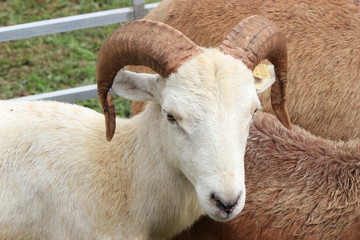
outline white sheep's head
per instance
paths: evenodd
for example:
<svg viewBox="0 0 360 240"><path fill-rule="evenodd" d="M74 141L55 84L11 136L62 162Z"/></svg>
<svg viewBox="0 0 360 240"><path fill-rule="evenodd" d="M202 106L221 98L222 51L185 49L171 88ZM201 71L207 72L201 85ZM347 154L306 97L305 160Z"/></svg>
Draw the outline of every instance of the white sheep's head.
<svg viewBox="0 0 360 240"><path fill-rule="evenodd" d="M165 150L171 164L182 172L194 186L201 205L206 213L216 220L229 220L241 212L245 203L245 189L244 158L246 142L253 113L261 106L256 91L252 70L262 59L267 58L275 65L276 80L272 87L271 97L273 108L280 121L287 127L291 126L285 105L285 90L287 66L286 46L283 36L276 27L263 17L253 16L242 21L228 36L218 48L208 49L199 47L181 33L165 24L147 20L134 21L117 30L100 50L97 66L98 93L105 113L107 140L111 140L115 130L115 111L108 91L112 86L116 93L131 100L142 101L153 101L161 107L161 125L164 129L162 143L167 146ZM127 65L144 65L150 67L159 74L141 74L120 70Z"/></svg>

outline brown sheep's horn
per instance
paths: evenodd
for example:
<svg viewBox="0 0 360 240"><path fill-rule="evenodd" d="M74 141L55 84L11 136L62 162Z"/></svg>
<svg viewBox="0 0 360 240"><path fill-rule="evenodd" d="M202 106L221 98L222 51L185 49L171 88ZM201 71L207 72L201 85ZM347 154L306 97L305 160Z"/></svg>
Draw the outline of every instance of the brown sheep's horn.
<svg viewBox="0 0 360 240"><path fill-rule="evenodd" d="M264 17L258 16L252 16L245 19L241 22L228 34L226 38L219 47L221 51L243 61L248 68L252 70L264 59L267 59L274 64L276 76L276 80L271 89L271 99L272 107L277 117L283 125L289 129L291 129L291 124L286 106L285 107L287 76L287 51L285 37L275 25Z"/></svg>
<svg viewBox="0 0 360 240"><path fill-rule="evenodd" d="M98 95L104 112L106 125L106 137L108 141L111 141L115 131L116 116L114 106L112 102L111 97L108 93L113 84L113 80L118 71L127 65L141 65L148 66L163 77L167 77L178 69L181 64L185 61L200 53L200 48L179 31L165 24L159 22L148 20L137 20L129 23L117 30L112 35L105 43L100 50L97 59L97 81Z"/></svg>

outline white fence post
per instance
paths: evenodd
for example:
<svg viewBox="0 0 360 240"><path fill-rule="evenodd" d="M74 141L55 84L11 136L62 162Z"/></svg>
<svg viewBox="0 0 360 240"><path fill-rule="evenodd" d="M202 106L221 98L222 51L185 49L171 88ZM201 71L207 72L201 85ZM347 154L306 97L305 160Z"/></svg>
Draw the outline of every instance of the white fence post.
<svg viewBox="0 0 360 240"><path fill-rule="evenodd" d="M137 20L135 19L140 19L144 17L147 13L147 12L144 7L144 0L132 0L132 3L134 11L134 19Z"/></svg>

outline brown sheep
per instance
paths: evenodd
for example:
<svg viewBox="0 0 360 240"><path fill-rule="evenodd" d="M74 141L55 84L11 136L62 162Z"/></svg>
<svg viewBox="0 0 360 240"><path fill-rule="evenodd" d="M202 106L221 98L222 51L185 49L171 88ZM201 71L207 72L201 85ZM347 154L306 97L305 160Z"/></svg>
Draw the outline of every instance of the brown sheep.
<svg viewBox="0 0 360 240"><path fill-rule="evenodd" d="M273 116L263 113L257 113L250 131L245 161L246 173L247 199L244 211L236 218L228 223L221 223L213 221L206 217L201 218L191 229L178 236L173 240L204 239L209 240L272 239L312 239L338 239L345 240L360 239L360 139L343 142L337 142L314 136L298 127L294 126L293 132L283 128Z"/></svg>
<svg viewBox="0 0 360 240"><path fill-rule="evenodd" d="M360 89L360 11L359 1L349 0L285 0L253 0L249 1L241 0L229 0L225 1L217 0L165 0L144 18L160 21L172 26L185 34L197 44L205 47L217 46L234 26L243 19L250 15L256 14L265 16L279 26L287 38L289 61L288 84L288 99L287 104L292 122L306 129L314 134L329 139L337 139L346 140L360 137L360 124L360 102L358 96ZM269 97L269 90L260 97L265 111L271 112ZM142 103L133 103L133 111L136 113L142 109ZM136 70L143 72L144 68L140 67Z"/></svg>

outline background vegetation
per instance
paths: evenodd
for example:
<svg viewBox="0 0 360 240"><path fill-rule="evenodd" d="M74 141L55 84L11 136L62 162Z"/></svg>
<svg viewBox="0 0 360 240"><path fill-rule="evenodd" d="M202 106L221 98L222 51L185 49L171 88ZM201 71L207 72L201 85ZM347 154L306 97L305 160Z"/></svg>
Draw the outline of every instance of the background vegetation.
<svg viewBox="0 0 360 240"><path fill-rule="evenodd" d="M47 92L95 83L95 63L96 55L102 43L120 24L106 26L49 35L0 43L0 99L7 99L34 94ZM0 3L0 27L48 19L118 8L131 6L131 0L67 0L69 1L51 0L2 0ZM116 101L117 113L122 116L129 116L130 102L117 97ZM78 103L94 109L100 111L98 99ZM150 0L145 3L157 2L160 0Z"/></svg>

